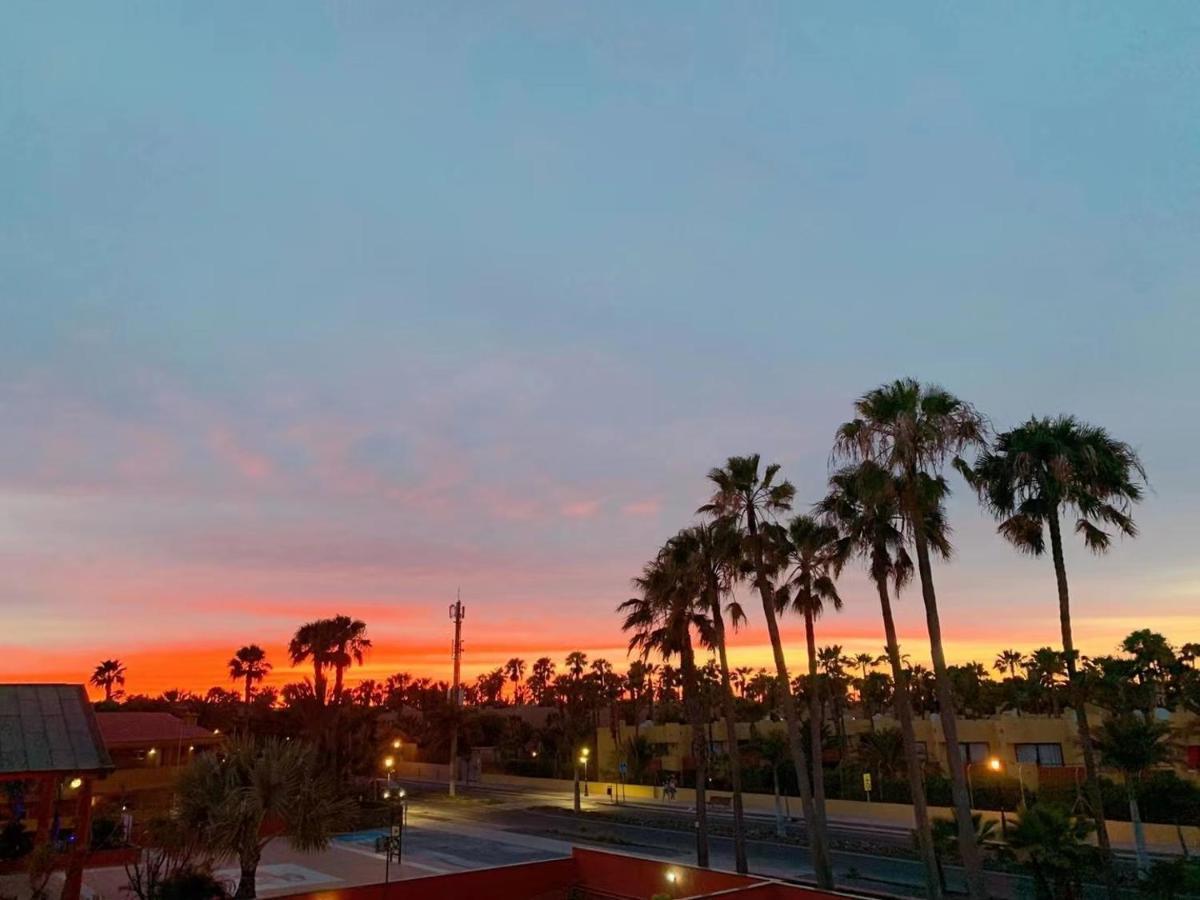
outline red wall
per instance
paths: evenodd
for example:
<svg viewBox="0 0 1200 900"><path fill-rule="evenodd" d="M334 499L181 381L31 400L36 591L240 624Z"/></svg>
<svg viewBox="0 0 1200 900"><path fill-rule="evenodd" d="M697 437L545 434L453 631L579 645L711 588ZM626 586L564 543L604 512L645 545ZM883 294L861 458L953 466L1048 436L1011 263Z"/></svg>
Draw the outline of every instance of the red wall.
<svg viewBox="0 0 1200 900"><path fill-rule="evenodd" d="M521 864L392 882L387 888L381 884L340 888L288 895L288 900L426 900L442 897L458 900L542 900L565 900L568 889L577 881L574 860L567 859Z"/></svg>
<svg viewBox="0 0 1200 900"><path fill-rule="evenodd" d="M648 898L657 893L666 893L679 898L695 896L755 884L760 879L729 873L671 864L666 862L575 847L573 853L580 882L586 889L625 898ZM674 881L669 880L670 873L676 877Z"/></svg>

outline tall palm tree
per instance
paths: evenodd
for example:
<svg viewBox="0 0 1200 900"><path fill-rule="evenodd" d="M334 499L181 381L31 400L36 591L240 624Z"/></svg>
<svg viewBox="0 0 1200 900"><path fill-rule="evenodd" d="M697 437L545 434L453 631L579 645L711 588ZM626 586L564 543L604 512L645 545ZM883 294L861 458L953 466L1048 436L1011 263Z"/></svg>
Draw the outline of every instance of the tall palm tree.
<svg viewBox="0 0 1200 900"><path fill-rule="evenodd" d="M573 651L567 655L565 662L566 666L574 680L579 680L582 676L587 666L587 654L581 651Z"/></svg>
<svg viewBox="0 0 1200 900"><path fill-rule="evenodd" d="M983 503L999 521L998 531L1020 551L1035 556L1044 555L1048 531L1058 596L1062 640L1071 704L1075 712L1085 767L1087 793L1104 862L1106 884L1112 897L1116 895L1110 841L1104 818L1098 770L1072 632L1069 587L1065 568L1061 517L1076 517L1074 528L1089 549L1100 555L1111 546L1110 528L1122 535L1136 537L1137 529L1131 515L1132 506L1142 498L1146 477L1137 452L1102 429L1065 415L1053 418L1032 418L1020 426L997 436L993 448L981 454L973 467L958 466L978 492Z"/></svg>
<svg viewBox="0 0 1200 900"><path fill-rule="evenodd" d="M934 850L921 761L917 751L908 674L904 666L891 605L890 589L898 593L911 577L912 563L905 546L897 480L875 463L865 462L855 467L843 468L830 477L828 495L815 506L826 523L837 528L840 535L834 569L839 569L854 556L865 561L878 595L885 631L887 657L890 663L894 686L894 704L900 724L911 791L918 850L925 865L927 891L932 900L939 900L942 894Z"/></svg>
<svg viewBox="0 0 1200 900"><path fill-rule="evenodd" d="M775 516L790 510L795 493L794 487L786 480L775 482L780 470L779 464L770 464L760 473L760 456L730 457L725 466L711 470L708 476L714 487L712 499L698 511L725 519L742 531L744 552L762 603L776 671L776 692L786 725L806 823L812 823L810 829L813 863L818 886L824 889L833 888L833 876L826 831L817 822L807 759L786 662L776 609L775 588L768 559L769 543L763 527L770 524Z"/></svg>
<svg viewBox="0 0 1200 900"><path fill-rule="evenodd" d="M231 680L244 682L244 701L248 706L251 701L252 689L253 685L262 682L272 666L267 660L265 651L257 643L240 647L228 664Z"/></svg>
<svg viewBox="0 0 1200 900"><path fill-rule="evenodd" d="M332 780L321 771L315 750L301 741L257 740L242 738L228 744L221 755L203 753L182 772L176 788L180 819L195 831L204 834L216 854L237 856L241 874L235 897L242 900L256 897L256 872L264 848L279 832L279 828L262 829L266 819L283 826L289 845L303 853L326 849L334 834L350 826L354 810L353 802L340 796Z"/></svg>
<svg viewBox="0 0 1200 900"><path fill-rule="evenodd" d="M986 893L981 856L976 842L963 757L958 735L953 687L946 662L931 561L933 552L949 555L942 503L949 490L940 470L965 450L982 447L989 431L985 419L970 405L937 386L924 386L912 379L901 379L868 392L855 403L856 417L838 428L833 455L851 461L871 460L897 477L901 512L907 534L915 549L938 698L939 713L945 738L961 857L966 871L968 893L972 900L984 900ZM933 527L942 527L940 543L931 534Z"/></svg>
<svg viewBox="0 0 1200 900"><path fill-rule="evenodd" d="M712 641L712 625L700 600L701 590L694 568L679 565L669 547L664 547L655 559L646 564L641 575L633 580L640 595L621 604L617 610L625 614L621 629L632 633L629 643L629 651L637 650L644 656L658 654L665 660L679 656L684 703L692 734L692 748L696 769L696 842L697 864L703 868L709 866L709 856L706 790L708 770L705 712L701 702L692 634L694 629L706 642Z"/></svg>
<svg viewBox="0 0 1200 900"><path fill-rule="evenodd" d="M998 653L993 663L993 669L998 672L1002 673L1007 672L1010 678L1017 678L1017 669L1022 668L1025 661L1025 655L1019 651L1012 649L1004 649Z"/></svg>
<svg viewBox="0 0 1200 900"><path fill-rule="evenodd" d="M776 596L778 609L781 613L789 609L804 616L809 680L810 688L808 692L810 743L815 821L822 832L827 829L823 758L823 719L818 677L818 653L815 636L815 621L824 613L827 603L834 611L840 611L843 603L837 590L833 572L839 547L837 527L819 523L813 516L799 515L792 519L785 530L781 528L777 534L778 544L786 555L789 570ZM842 733L842 722L836 727L839 739ZM841 647L832 655L840 661ZM841 717L839 707L835 714Z"/></svg>
<svg viewBox="0 0 1200 900"><path fill-rule="evenodd" d="M716 651L721 685L721 707L725 723L732 792L732 810L734 822L735 869L740 873L748 872L741 771L741 758L737 735L735 697L727 653L725 619L726 612L735 631L746 618L740 604L731 599L723 609L723 602L732 590L741 560L741 537L726 519L698 525L680 532L668 545L673 548L679 564L693 570L698 579L702 602L712 626L712 640L707 645Z"/></svg>
<svg viewBox="0 0 1200 900"><path fill-rule="evenodd" d="M1166 743L1171 728L1166 724L1131 713L1125 713L1105 720L1095 741L1102 762L1122 772L1126 788L1139 873L1144 875L1150 866L1138 801L1138 791L1141 779L1146 770L1169 762L1171 757L1170 746Z"/></svg>
<svg viewBox="0 0 1200 900"><path fill-rule="evenodd" d="M124 686L127 667L118 659L106 659L96 666L89 680L90 684L105 691L105 702L112 702L116 686Z"/></svg>
<svg viewBox="0 0 1200 900"><path fill-rule="evenodd" d="M289 644L288 652L292 665L299 665L305 662L311 663L313 670L313 694L319 706L325 706L327 694L327 669L330 664L333 640L329 619L319 619L300 625Z"/></svg>
<svg viewBox="0 0 1200 900"><path fill-rule="evenodd" d="M515 657L508 660L504 666L504 670L513 687L513 699L514 705L522 702L524 698L521 683L525 673L526 665L525 660Z"/></svg>
<svg viewBox="0 0 1200 900"><path fill-rule="evenodd" d="M341 614L330 620L329 628L331 649L330 647L329 665L334 669L335 677L333 696L334 703L339 703L343 695L345 671L355 664L361 665L372 643L366 635L366 623Z"/></svg>

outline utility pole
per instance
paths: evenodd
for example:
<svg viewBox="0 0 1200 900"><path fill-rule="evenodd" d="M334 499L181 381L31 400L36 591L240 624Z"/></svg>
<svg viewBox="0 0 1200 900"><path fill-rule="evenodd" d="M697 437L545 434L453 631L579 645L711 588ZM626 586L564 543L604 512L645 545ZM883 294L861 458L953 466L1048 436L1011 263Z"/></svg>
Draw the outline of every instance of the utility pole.
<svg viewBox="0 0 1200 900"><path fill-rule="evenodd" d="M456 602L449 607L449 617L454 623L454 637L452 647L453 675L451 693L452 712L451 717L452 728L450 748L449 775L449 796L455 796L458 761L458 716L460 700L460 675L462 648L461 631L465 610L461 602L460 590L456 595Z"/></svg>

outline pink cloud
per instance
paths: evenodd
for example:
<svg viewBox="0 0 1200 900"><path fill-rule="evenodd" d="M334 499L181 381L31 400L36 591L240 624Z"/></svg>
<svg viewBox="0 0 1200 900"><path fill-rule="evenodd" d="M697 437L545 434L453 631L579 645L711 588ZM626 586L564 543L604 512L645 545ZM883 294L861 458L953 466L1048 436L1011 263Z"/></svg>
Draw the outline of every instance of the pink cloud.
<svg viewBox="0 0 1200 900"><path fill-rule="evenodd" d="M623 515L633 517L644 517L656 515L661 511L661 498L648 498L629 503L623 506L621 510Z"/></svg>
<svg viewBox="0 0 1200 900"><path fill-rule="evenodd" d="M209 435L209 446L216 456L228 464L246 479L257 481L263 480L273 474L274 466L268 458L251 450L241 443L228 427L220 425L211 428Z"/></svg>
<svg viewBox="0 0 1200 900"><path fill-rule="evenodd" d="M560 513L567 518L590 518L596 515L600 508L600 500L585 500L583 501L576 501L565 504L560 508Z"/></svg>

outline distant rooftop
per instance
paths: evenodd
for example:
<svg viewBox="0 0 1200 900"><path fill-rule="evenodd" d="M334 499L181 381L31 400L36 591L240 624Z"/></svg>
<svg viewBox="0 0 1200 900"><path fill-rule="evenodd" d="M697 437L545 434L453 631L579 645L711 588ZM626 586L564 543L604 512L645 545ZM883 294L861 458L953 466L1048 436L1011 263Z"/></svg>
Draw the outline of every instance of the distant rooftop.
<svg viewBox="0 0 1200 900"><path fill-rule="evenodd" d="M115 768L101 737L94 712L83 686L66 684L0 684L0 775L54 773L104 772Z"/></svg>
<svg viewBox="0 0 1200 900"><path fill-rule="evenodd" d="M186 722L170 713L160 712L100 712L95 715L104 742L107 746L151 744L178 741L194 741L219 740L219 736L206 729Z"/></svg>

